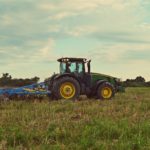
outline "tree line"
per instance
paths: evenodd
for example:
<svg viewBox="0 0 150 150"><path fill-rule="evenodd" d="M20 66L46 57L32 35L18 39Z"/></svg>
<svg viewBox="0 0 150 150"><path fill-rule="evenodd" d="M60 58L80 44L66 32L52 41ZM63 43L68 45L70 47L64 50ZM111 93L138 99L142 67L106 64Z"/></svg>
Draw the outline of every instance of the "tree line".
<svg viewBox="0 0 150 150"><path fill-rule="evenodd" d="M16 79L18 78L12 78L12 76L8 73L3 73L1 78L0 79L0 87L19 87L28 85L36 83L39 83L37 82L41 79L40 78L35 76L36 77L23 79L22 78Z"/></svg>
<svg viewBox="0 0 150 150"><path fill-rule="evenodd" d="M150 81L146 82L145 78L141 76L139 76L134 79L127 79L127 80L123 82L123 85L126 87L150 87Z"/></svg>
<svg viewBox="0 0 150 150"><path fill-rule="evenodd" d="M20 78L19 79L13 78L12 77L9 73L3 73L1 78L0 79L0 87L19 87L28 85L36 83L39 83L37 82L41 79L38 77L28 78L24 79ZM150 87L150 80L149 82L145 82L147 81L143 78L145 77L139 76L134 79L128 79L125 81L123 81L123 85L126 87Z"/></svg>

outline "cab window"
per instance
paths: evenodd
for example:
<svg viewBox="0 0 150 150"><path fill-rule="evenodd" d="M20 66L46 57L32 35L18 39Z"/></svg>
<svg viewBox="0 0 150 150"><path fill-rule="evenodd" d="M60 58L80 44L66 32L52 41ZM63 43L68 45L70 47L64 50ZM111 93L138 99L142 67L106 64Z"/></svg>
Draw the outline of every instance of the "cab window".
<svg viewBox="0 0 150 150"><path fill-rule="evenodd" d="M60 66L60 73L62 73L62 74L66 72L66 63L61 63Z"/></svg>
<svg viewBox="0 0 150 150"><path fill-rule="evenodd" d="M78 73L82 73L83 71L83 63L78 63L78 68L77 66L78 70Z"/></svg>
<svg viewBox="0 0 150 150"><path fill-rule="evenodd" d="M76 63L75 62L71 62L73 63L69 64L69 71L72 73L77 71L76 67Z"/></svg>

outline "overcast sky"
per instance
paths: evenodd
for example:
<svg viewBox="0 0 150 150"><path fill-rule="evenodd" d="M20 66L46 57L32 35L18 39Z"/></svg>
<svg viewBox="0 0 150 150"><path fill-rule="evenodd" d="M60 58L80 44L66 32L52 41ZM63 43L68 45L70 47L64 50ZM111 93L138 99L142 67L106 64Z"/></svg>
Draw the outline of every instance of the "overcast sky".
<svg viewBox="0 0 150 150"><path fill-rule="evenodd" d="M92 59L92 71L111 75L122 78L124 80L127 78L134 78L137 76L141 75L147 79L145 80L150 80L150 0L0 0L0 74L8 72L14 77L23 77L21 78L39 76L42 80L47 77L48 77L54 72L59 72L59 66L56 59L60 57L70 56L75 57L86 57Z"/></svg>

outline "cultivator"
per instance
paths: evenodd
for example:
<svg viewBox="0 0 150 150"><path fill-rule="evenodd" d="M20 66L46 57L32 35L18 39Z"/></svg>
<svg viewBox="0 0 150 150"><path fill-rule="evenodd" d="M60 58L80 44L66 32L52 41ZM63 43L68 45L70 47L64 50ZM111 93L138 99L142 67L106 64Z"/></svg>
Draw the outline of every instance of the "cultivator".
<svg viewBox="0 0 150 150"><path fill-rule="evenodd" d="M50 91L48 91L48 87L46 86L44 82L42 82L40 83L34 84L26 86L15 88L8 88L0 89L0 99L3 100L17 100L19 99L24 100L28 99L26 100L35 99L41 99L46 96L49 96L50 95Z"/></svg>

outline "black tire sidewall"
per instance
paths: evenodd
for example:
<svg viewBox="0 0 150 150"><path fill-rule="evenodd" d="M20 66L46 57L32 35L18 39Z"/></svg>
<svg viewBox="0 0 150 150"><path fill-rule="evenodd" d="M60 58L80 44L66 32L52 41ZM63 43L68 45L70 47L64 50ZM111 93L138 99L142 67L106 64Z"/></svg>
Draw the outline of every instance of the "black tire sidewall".
<svg viewBox="0 0 150 150"><path fill-rule="evenodd" d="M110 98L107 98L110 99L113 97L114 97L115 93L115 89L114 89L113 85L108 82L103 82L105 83L100 84L98 88L97 89L97 98L103 100L107 99L105 98L102 96L100 90L101 92L103 88L106 87L110 88L112 90L112 94Z"/></svg>
<svg viewBox="0 0 150 150"><path fill-rule="evenodd" d="M67 77L63 77L54 81L53 88L53 94L54 94L56 99L65 99L61 96L60 92L60 88L63 83L68 82L72 83L74 85L75 89L75 95L71 98L70 99L74 100L78 98L80 95L80 86L78 81L72 77L71 77L65 76Z"/></svg>

